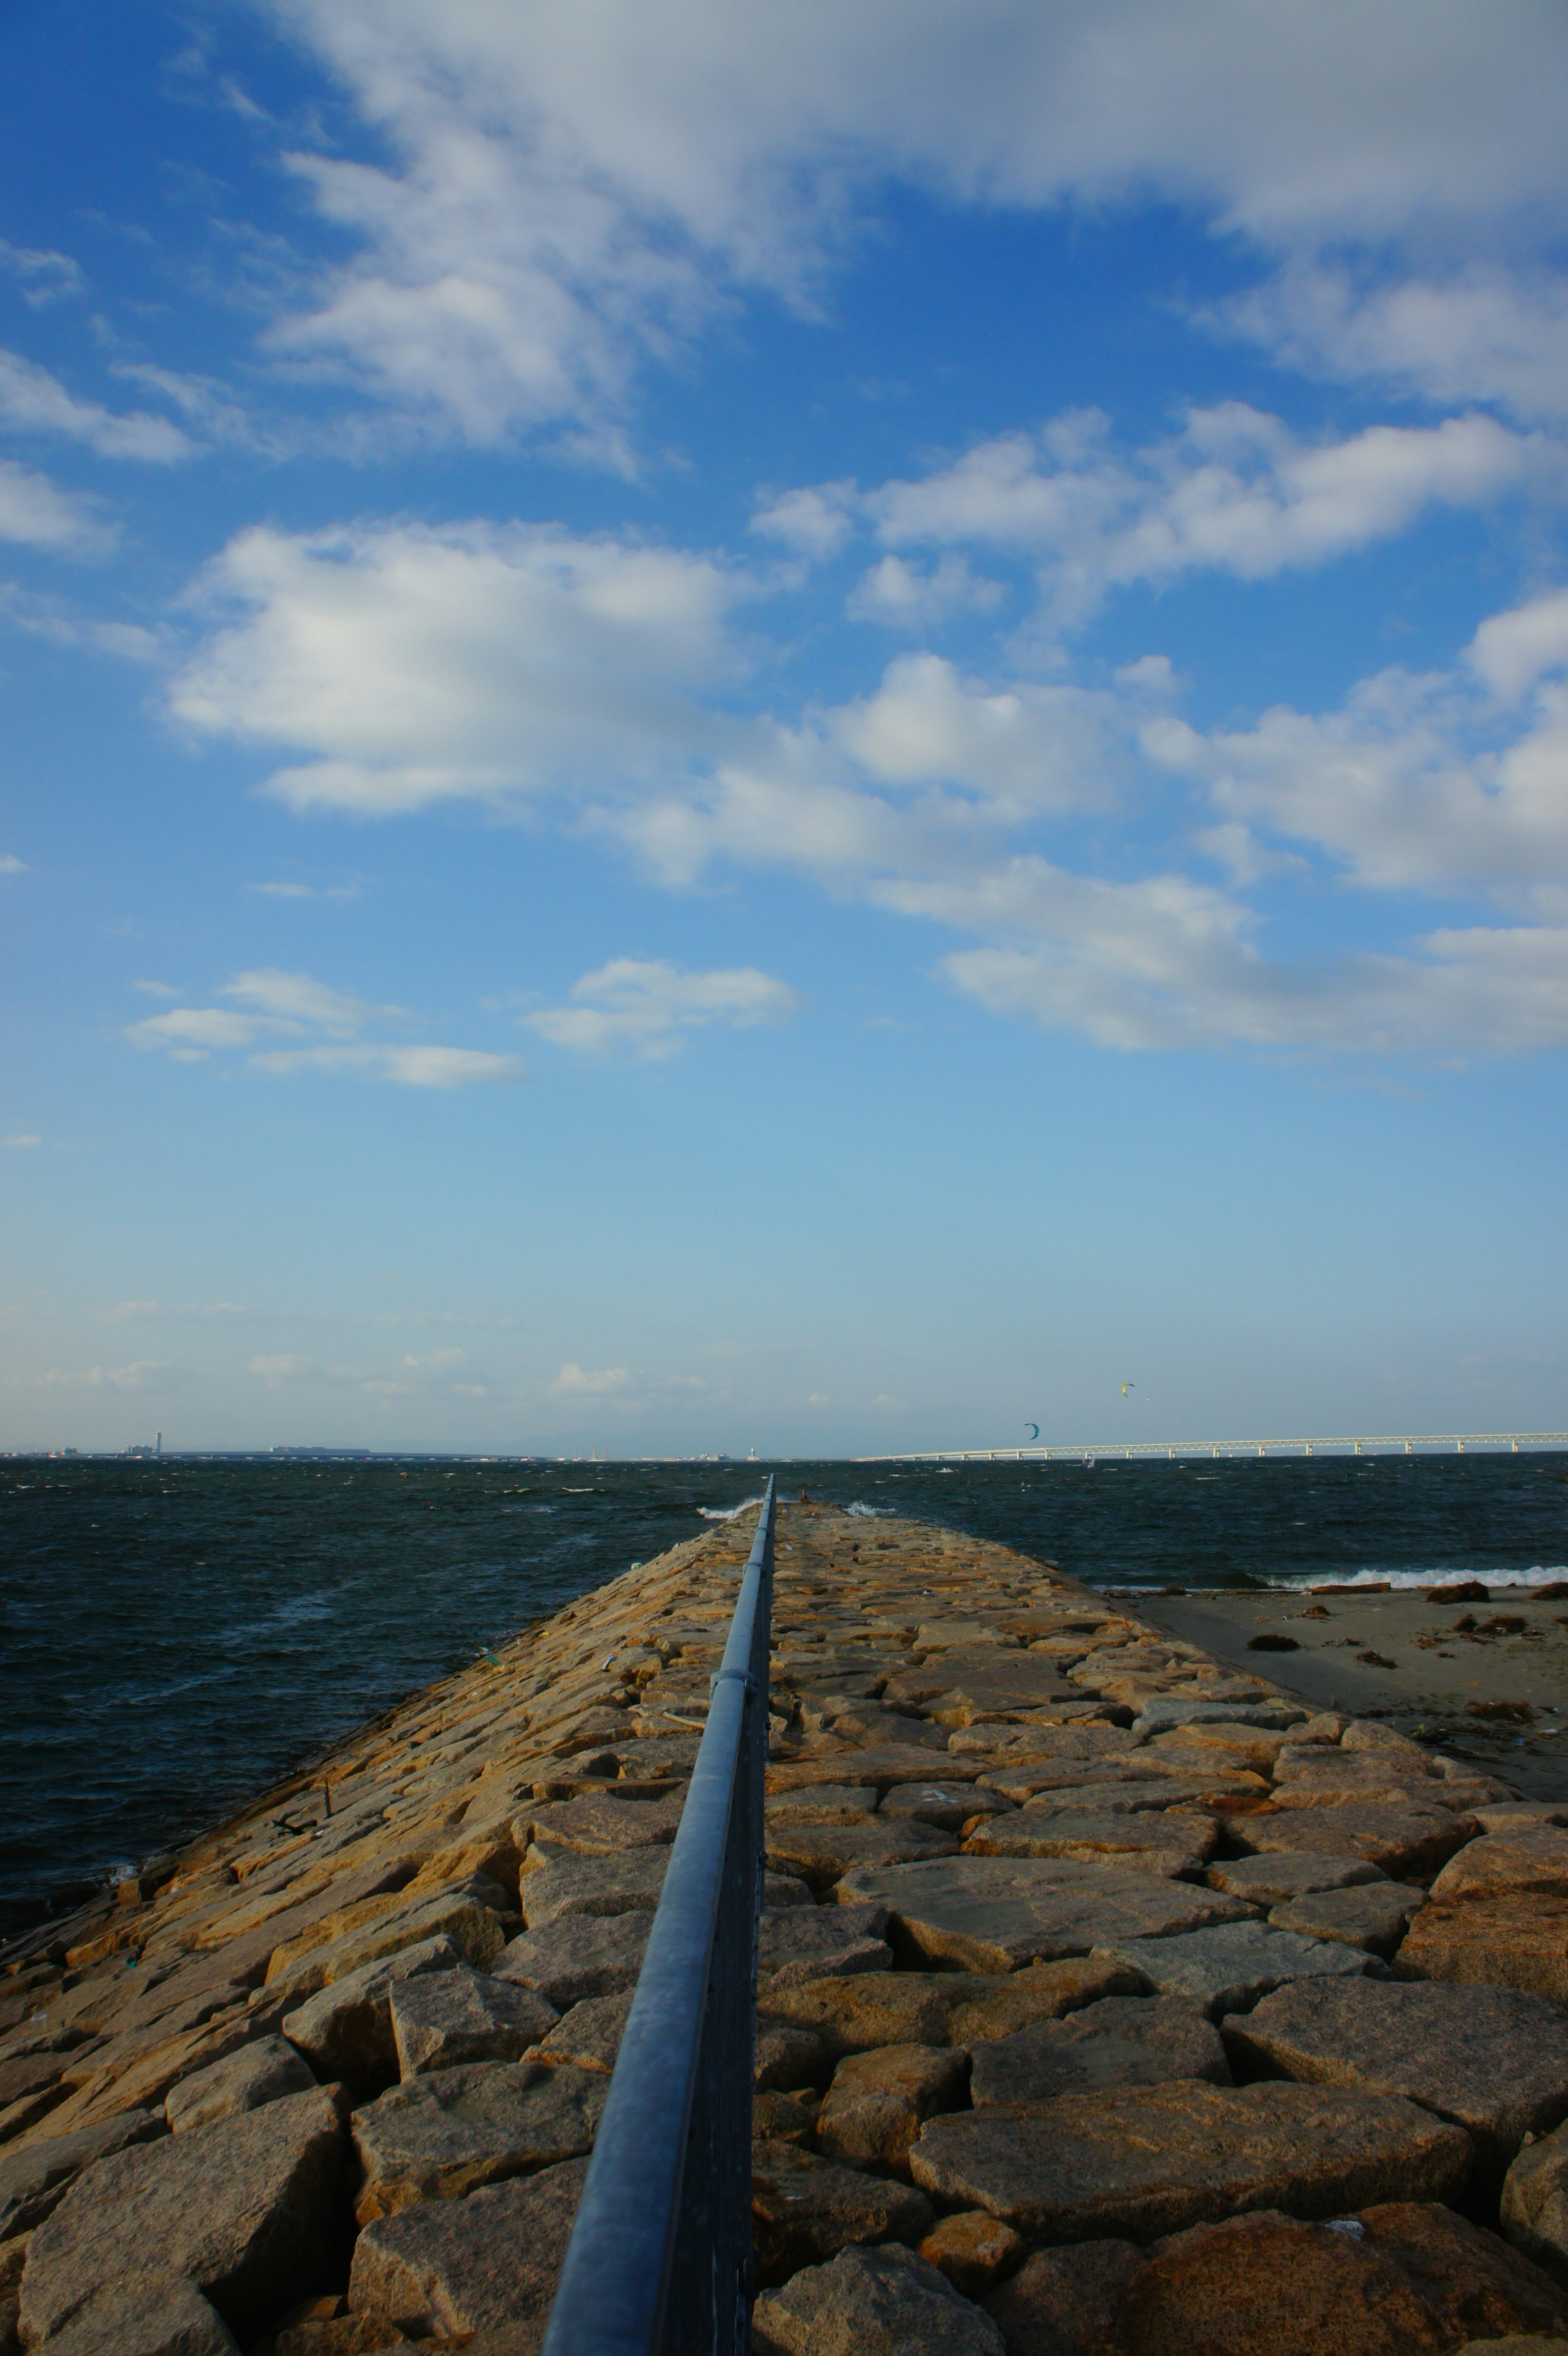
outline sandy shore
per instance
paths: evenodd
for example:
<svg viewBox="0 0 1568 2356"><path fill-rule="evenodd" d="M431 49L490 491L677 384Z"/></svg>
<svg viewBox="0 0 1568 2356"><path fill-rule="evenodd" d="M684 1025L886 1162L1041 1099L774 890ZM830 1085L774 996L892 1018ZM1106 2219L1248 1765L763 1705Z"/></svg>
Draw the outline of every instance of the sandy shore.
<svg viewBox="0 0 1568 2356"><path fill-rule="evenodd" d="M1485 1602L1435 1603L1417 1591L1254 1592L1195 1591L1182 1597L1139 1592L1135 1606L1147 1620L1235 1667L1259 1671L1313 1708L1387 1719L1402 1731L1434 1737L1453 1754L1471 1758L1537 1798L1568 1797L1568 1597L1540 1599L1537 1590L1498 1583ZM1250 1641L1261 1633L1289 1637L1296 1651L1251 1650ZM1531 1714L1524 1720L1492 1715L1499 1706L1523 1705Z"/></svg>

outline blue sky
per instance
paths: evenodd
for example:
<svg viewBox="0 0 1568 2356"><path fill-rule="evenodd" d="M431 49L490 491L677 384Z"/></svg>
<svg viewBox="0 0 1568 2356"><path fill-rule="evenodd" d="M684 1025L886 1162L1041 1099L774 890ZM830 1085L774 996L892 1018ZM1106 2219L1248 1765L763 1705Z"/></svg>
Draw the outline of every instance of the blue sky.
<svg viewBox="0 0 1568 2356"><path fill-rule="evenodd" d="M356 1444L518 1451L832 1452L1049 1440L1568 1427L1563 1066L1568 1035L1567 25L1554 5L833 0L773 10L680 0L293 0L131 11L66 0L0 16L0 904L7 1015L0 1084L0 1446Z"/></svg>

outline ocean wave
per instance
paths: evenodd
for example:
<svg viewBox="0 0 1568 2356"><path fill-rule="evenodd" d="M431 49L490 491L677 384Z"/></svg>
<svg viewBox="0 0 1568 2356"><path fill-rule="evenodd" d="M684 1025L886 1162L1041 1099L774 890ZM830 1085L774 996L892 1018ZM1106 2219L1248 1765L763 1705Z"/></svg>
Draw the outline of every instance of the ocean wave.
<svg viewBox="0 0 1568 2356"><path fill-rule="evenodd" d="M1422 1569L1385 1569L1366 1567L1350 1575L1326 1574L1321 1570L1288 1577L1276 1577L1270 1582L1274 1588L1304 1591L1315 1586L1333 1584L1348 1588L1387 1585L1392 1590L1421 1590L1467 1580L1476 1580L1490 1588L1511 1586L1530 1588L1568 1578L1568 1564L1526 1568L1489 1569L1449 1565Z"/></svg>
<svg viewBox="0 0 1568 2356"><path fill-rule="evenodd" d="M845 1509L848 1515L860 1517L882 1517L891 1514L892 1508L879 1508L864 1501L856 1500L850 1503Z"/></svg>
<svg viewBox="0 0 1568 2356"><path fill-rule="evenodd" d="M736 1505L722 1508L703 1506L699 1505L696 1509L700 1516L710 1520L725 1521L735 1518L761 1505L764 1499L758 1494L744 1500Z"/></svg>

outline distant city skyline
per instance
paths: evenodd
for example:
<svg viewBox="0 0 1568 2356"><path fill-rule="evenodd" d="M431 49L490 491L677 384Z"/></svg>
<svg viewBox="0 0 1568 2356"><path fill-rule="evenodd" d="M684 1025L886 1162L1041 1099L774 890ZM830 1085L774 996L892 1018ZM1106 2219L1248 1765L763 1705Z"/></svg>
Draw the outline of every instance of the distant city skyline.
<svg viewBox="0 0 1568 2356"><path fill-rule="evenodd" d="M0 1076L0 1448L339 1446L504 1453L822 1454L1231 1433L1551 1430L1568 1425L1563 1068L1568 1038L1567 22L1557 8L1152 0L837 0L767 12L699 0L552 0L512 13L477 0L256 0L127 11L68 0L0 21L0 674L5 696L0 870L7 1016Z"/></svg>

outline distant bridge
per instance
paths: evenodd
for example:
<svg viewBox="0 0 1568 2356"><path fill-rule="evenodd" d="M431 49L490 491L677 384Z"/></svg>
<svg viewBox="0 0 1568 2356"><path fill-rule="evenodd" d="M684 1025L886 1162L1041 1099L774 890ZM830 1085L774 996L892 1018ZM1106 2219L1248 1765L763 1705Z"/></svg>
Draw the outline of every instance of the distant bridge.
<svg viewBox="0 0 1568 2356"><path fill-rule="evenodd" d="M1107 1441L1097 1443L1034 1443L1024 1446L941 1450L865 1456L852 1461L865 1462L1090 1462L1101 1458L1118 1460L1292 1456L1389 1454L1425 1452L1515 1452L1568 1449L1568 1432L1409 1434L1174 1441Z"/></svg>

